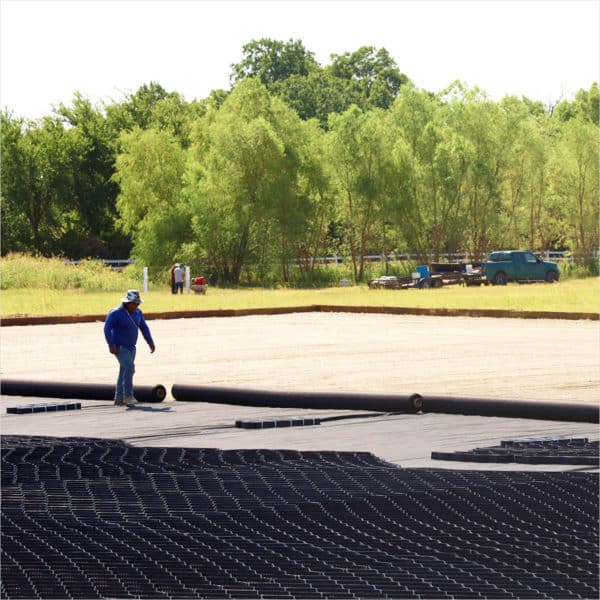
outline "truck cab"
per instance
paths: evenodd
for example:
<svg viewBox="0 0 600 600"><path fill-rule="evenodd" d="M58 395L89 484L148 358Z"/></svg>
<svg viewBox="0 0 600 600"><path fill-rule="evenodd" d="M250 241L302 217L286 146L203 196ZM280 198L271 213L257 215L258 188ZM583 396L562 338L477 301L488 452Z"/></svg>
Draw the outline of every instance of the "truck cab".
<svg viewBox="0 0 600 600"><path fill-rule="evenodd" d="M539 281L553 282L559 280L560 270L556 263L545 261L531 252L510 250L504 251L492 252L487 260L482 266L486 278L494 285L505 285L510 281L524 282Z"/></svg>

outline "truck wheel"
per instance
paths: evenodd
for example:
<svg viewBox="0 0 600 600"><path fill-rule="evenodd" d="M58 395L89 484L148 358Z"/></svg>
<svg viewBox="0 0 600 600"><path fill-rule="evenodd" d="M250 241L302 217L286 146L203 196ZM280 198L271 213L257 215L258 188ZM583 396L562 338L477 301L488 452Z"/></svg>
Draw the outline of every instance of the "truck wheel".
<svg viewBox="0 0 600 600"><path fill-rule="evenodd" d="M546 282L551 283L558 281L559 277L558 278L558 273L554 270L549 270L546 274L545 278Z"/></svg>
<svg viewBox="0 0 600 600"><path fill-rule="evenodd" d="M495 285L500 285L502 286L507 284L507 277L505 273L501 271L494 276L493 283Z"/></svg>

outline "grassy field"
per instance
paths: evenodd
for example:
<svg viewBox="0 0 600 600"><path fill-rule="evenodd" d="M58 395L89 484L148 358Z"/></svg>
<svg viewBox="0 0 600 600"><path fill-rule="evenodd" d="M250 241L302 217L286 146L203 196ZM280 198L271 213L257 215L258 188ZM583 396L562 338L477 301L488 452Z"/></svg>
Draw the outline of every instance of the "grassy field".
<svg viewBox="0 0 600 600"><path fill-rule="evenodd" d="M167 290L150 288L148 293L142 295L144 302L142 307L145 312L215 309L234 309L303 306L317 304L361 306L393 306L402 307L486 309L583 312L599 313L600 305L600 290L598 278L594 278L572 279L553 284L540 284L476 287L450 286L441 289L411 290L370 290L366 286L340 287L312 290L282 289L228 289L210 288L205 296L192 293L174 296ZM4 289L1 295L0 313L3 317L21 315L102 314L118 304L123 293L112 291L91 291L80 289L63 290L26 288L28 289Z"/></svg>
<svg viewBox="0 0 600 600"><path fill-rule="evenodd" d="M305 306L317 304L361 306L384 306L430 308L483 309L587 312L597 313L600 308L600 290L598 277L575 278L573 272L556 284L539 284L476 287L448 286L440 289L370 290L366 285L347 287L329 287L318 289L210 288L207 295L188 294L173 296L168 287L168 272L155 274L160 282L151 281L148 293L143 295L145 312L286 307ZM133 265L120 272L113 271L94 261L84 261L75 267L58 258L35 258L27 255L14 254L3 257L0 263L0 316L35 315L103 314L116 305L127 288L142 288L140 269Z"/></svg>

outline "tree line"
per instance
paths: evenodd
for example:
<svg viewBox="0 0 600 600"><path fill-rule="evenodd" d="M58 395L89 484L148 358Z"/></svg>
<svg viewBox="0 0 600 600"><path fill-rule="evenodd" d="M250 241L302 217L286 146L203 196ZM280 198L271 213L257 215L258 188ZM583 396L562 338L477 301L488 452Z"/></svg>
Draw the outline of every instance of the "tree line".
<svg viewBox="0 0 600 600"><path fill-rule="evenodd" d="M310 279L317 268L314 258L333 253L351 257L354 279L361 282L365 274L364 255L411 252L436 260L444 253L466 252L476 260L495 248L568 249L582 261L590 260L598 246L598 114L599 96L598 83L551 107L521 96L491 101L482 90L456 82L438 94L417 88L385 50L365 46L352 53L331 56L331 64L321 67L299 41L281 42L265 39L244 45L241 63L232 65L230 90L214 90L207 99L189 101L155 83L145 85L121 102L96 106L80 94L40 121L26 121L5 111L0 115L2 152L1 195L2 254L20 252L73 258L134 256L150 267L164 267L177 258L223 282L238 283L252 274L253 281Z"/></svg>

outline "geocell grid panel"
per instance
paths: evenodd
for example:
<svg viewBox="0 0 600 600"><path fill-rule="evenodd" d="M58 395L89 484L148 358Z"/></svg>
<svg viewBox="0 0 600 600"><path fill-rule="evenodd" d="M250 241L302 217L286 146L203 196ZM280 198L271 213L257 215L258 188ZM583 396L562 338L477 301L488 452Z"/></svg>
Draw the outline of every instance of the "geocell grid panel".
<svg viewBox="0 0 600 600"><path fill-rule="evenodd" d="M2 571L1 598L357 598L598 598L598 475L581 472L489 472L399 468L366 453L306 452L283 450L234 450L132 447L118 440L3 436L2 441Z"/></svg>

